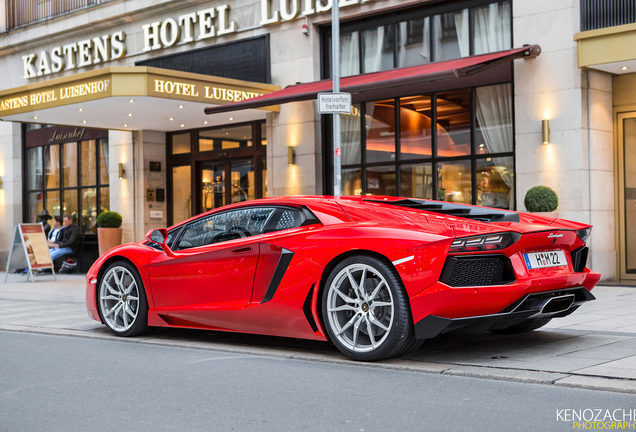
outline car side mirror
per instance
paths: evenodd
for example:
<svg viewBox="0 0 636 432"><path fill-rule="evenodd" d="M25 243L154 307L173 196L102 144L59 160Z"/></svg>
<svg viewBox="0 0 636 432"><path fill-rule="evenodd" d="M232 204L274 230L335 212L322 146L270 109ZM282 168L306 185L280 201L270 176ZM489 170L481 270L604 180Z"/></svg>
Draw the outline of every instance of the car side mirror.
<svg viewBox="0 0 636 432"><path fill-rule="evenodd" d="M168 239L169 235L167 229L164 228L160 229L155 229L148 232L145 237L149 241L160 245L164 252L169 256L175 256L171 250L166 243Z"/></svg>

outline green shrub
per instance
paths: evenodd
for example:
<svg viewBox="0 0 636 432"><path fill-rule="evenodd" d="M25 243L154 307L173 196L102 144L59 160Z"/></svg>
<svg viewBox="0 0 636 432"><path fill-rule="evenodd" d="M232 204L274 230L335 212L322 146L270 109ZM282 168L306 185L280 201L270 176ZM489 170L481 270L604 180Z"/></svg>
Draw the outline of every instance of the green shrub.
<svg viewBox="0 0 636 432"><path fill-rule="evenodd" d="M110 211L106 211L101 213L97 218L97 226L103 228L117 228L121 227L122 221L122 217L119 213Z"/></svg>
<svg viewBox="0 0 636 432"><path fill-rule="evenodd" d="M558 198L556 192L550 188L545 186L535 186L528 190L525 196L524 205L529 212L552 212L556 210L558 206Z"/></svg>

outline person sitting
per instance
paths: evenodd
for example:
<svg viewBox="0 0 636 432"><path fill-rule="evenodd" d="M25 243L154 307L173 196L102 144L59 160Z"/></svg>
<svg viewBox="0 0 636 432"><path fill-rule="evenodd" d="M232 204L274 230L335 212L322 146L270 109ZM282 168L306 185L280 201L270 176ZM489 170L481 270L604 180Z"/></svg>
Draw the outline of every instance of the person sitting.
<svg viewBox="0 0 636 432"><path fill-rule="evenodd" d="M79 227L73 223L72 215L66 214L63 218L63 222L64 226L57 235L57 241L49 240L48 242L50 249L49 249L52 261L54 261L58 258L71 253L76 249L80 242L80 234Z"/></svg>
<svg viewBox="0 0 636 432"><path fill-rule="evenodd" d="M53 227L49 233L47 237L47 243L55 242L61 239L61 233L64 228L63 220L62 216L57 215L53 217Z"/></svg>
<svg viewBox="0 0 636 432"><path fill-rule="evenodd" d="M52 219L52 218L49 213L46 209L43 209L41 213L37 216L37 222L41 222L43 225L44 233L47 239L51 230L51 226L48 222L48 220Z"/></svg>

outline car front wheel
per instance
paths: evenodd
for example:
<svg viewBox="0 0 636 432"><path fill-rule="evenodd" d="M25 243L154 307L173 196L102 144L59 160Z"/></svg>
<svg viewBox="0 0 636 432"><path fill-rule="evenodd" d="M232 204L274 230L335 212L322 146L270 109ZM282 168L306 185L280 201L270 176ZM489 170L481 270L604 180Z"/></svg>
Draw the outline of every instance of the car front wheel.
<svg viewBox="0 0 636 432"><path fill-rule="evenodd" d="M109 265L99 283L98 294L98 307L101 318L111 332L119 336L129 336L140 335L148 330L147 319L148 306L142 281L136 268L126 261L119 261Z"/></svg>
<svg viewBox="0 0 636 432"><path fill-rule="evenodd" d="M402 283L394 268L374 257L361 255L347 258L334 268L328 279L323 292L322 309L326 329L331 340L342 353L355 360L375 361L393 357L406 353L413 345L414 334L408 299Z"/></svg>

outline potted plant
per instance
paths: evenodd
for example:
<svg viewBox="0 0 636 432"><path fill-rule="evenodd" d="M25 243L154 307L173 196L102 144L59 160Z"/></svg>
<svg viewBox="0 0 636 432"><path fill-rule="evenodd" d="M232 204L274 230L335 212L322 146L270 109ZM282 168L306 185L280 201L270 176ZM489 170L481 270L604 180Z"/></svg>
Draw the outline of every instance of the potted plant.
<svg viewBox="0 0 636 432"><path fill-rule="evenodd" d="M558 207L558 197L555 191L548 187L544 186L536 186L529 189L526 194L524 200L524 204L527 210L527 211L545 216L557 218L559 214L555 211Z"/></svg>
<svg viewBox="0 0 636 432"><path fill-rule="evenodd" d="M114 247L122 244L123 227L121 229L122 219L120 213L109 211L101 213L97 218L97 228L99 252L100 256L110 249Z"/></svg>

